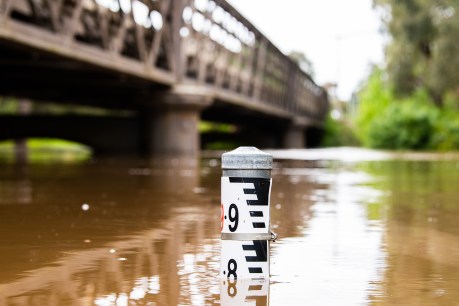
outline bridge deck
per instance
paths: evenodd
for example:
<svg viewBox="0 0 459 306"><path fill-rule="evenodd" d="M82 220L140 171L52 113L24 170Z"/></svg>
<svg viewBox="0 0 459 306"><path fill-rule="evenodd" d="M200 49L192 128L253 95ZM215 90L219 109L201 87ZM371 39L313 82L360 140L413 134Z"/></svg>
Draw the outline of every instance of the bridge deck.
<svg viewBox="0 0 459 306"><path fill-rule="evenodd" d="M175 92L193 91L203 93L223 103L281 117L292 118L305 124L321 125L328 109L328 102L324 90L320 87L292 61L278 50L265 36L237 11L225 1L189 0L136 0L132 1L104 0L0 0L0 82L0 94L20 94L40 99L56 100L67 99L71 102L93 100L95 104L105 100L118 101L124 107L137 107L126 103L137 104L137 97L152 96L159 90L168 88ZM83 92L95 92L97 97L93 99Z"/></svg>

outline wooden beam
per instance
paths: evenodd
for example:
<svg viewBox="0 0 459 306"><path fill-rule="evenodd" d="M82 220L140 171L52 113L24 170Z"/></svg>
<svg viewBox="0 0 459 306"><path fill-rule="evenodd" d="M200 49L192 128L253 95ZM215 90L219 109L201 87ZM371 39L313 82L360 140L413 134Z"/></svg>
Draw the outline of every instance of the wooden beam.
<svg viewBox="0 0 459 306"><path fill-rule="evenodd" d="M166 21L166 17L170 10L171 4L171 0L164 0L160 2L160 8L159 12L163 19L163 23L161 28L155 34L150 47L146 61L147 67L156 66L156 63L161 45L163 41L163 32L168 32L168 24L164 21Z"/></svg>
<svg viewBox="0 0 459 306"><path fill-rule="evenodd" d="M42 52L49 55L52 58L65 58L76 61L94 65L102 68L116 71L163 84L170 84L174 82L174 78L169 71L161 69L153 69L146 71L143 63L134 59L122 56L111 56L104 50L99 47L76 41L73 41L68 45L62 43L62 37L49 31L13 20L9 20L8 28L0 27L0 37L3 41L7 40L24 48L29 48L29 50L34 50L38 54Z"/></svg>
<svg viewBox="0 0 459 306"><path fill-rule="evenodd" d="M145 42L145 35L144 33L145 31L143 26L136 23L135 24L135 35L136 45L138 52L140 61L144 62L146 65L147 57L148 53L147 52Z"/></svg>
<svg viewBox="0 0 459 306"><path fill-rule="evenodd" d="M226 71L228 68L228 63L229 51L221 45L219 48L219 53L217 57L218 64L216 68L217 68L217 73L215 82L215 86L220 87L218 88L222 87L222 86L224 79L224 75Z"/></svg>
<svg viewBox="0 0 459 306"><path fill-rule="evenodd" d="M85 0L75 0L75 6L73 10L72 15L70 19L67 23L63 25L64 28L62 32L65 38L64 40L64 44L68 45L69 44L73 41L75 32L76 32L77 25L80 20L81 15L83 6L83 1Z"/></svg>
<svg viewBox="0 0 459 306"><path fill-rule="evenodd" d="M245 65L248 67L243 71L242 86L242 94L249 96L249 91L250 85L254 83L253 80L253 62L255 58L255 49L249 46L244 46L242 42L241 41L242 45L241 52L243 52L244 47L248 49L246 50L250 50L248 56L245 56Z"/></svg>
<svg viewBox="0 0 459 306"><path fill-rule="evenodd" d="M257 66L254 87L254 91L253 96L256 100L260 99L261 95L262 84L265 70L266 62L267 47L267 43L266 41L262 39L259 43L257 60Z"/></svg>
<svg viewBox="0 0 459 306"><path fill-rule="evenodd" d="M115 36L112 40L111 49L114 54L119 55L122 51L124 46L126 34L129 26L134 22L131 18L132 18L132 14L122 14L122 19L121 24L119 27Z"/></svg>
<svg viewBox="0 0 459 306"><path fill-rule="evenodd" d="M6 19L10 12L12 6L13 0L0 0L0 21L5 18Z"/></svg>
<svg viewBox="0 0 459 306"><path fill-rule="evenodd" d="M155 33L150 48L150 52L149 50L147 58L146 60L147 67L156 66L156 63L163 38L163 31L165 31L166 24L163 24L163 27Z"/></svg>
<svg viewBox="0 0 459 306"><path fill-rule="evenodd" d="M199 33L196 33L199 38L198 41L198 46L196 50L195 56L198 64L197 79L199 83L204 83L206 78L206 74L207 56L206 44L209 39L208 37Z"/></svg>
<svg viewBox="0 0 459 306"><path fill-rule="evenodd" d="M51 19L51 23L53 28L55 32L59 32L62 31L62 26L60 21L60 17L63 1L64 0L46 0L46 4L47 4Z"/></svg>
<svg viewBox="0 0 459 306"><path fill-rule="evenodd" d="M161 16L163 21L162 26L159 30L156 30L154 37L151 43L148 55L147 62L147 66L156 66L156 63L160 49L163 38L163 32L166 32L168 29L168 23L166 22L166 18L169 13L171 9L171 0L164 0L159 3L159 12Z"/></svg>
<svg viewBox="0 0 459 306"><path fill-rule="evenodd" d="M184 79L185 73L185 54L183 46L183 39L180 34L180 30L183 25L183 20L182 16L185 5L184 0L173 0L171 8L171 18L172 24L170 29L171 36L170 34L171 41L170 48L172 52L174 61L171 61L172 66L172 70L175 75L176 81L179 82Z"/></svg>
<svg viewBox="0 0 459 306"><path fill-rule="evenodd" d="M101 37L103 47L106 51L110 49L110 37L109 28L110 16L107 14L109 13L107 9L99 5L93 0L95 4L96 6L97 4L97 12L99 28L99 32Z"/></svg>

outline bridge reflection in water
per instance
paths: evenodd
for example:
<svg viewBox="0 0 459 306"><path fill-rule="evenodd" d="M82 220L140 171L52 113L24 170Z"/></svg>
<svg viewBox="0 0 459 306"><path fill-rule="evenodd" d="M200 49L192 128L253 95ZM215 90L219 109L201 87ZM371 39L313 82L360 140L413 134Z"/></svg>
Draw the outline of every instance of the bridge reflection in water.
<svg viewBox="0 0 459 306"><path fill-rule="evenodd" d="M220 304L223 300L232 305L237 301L255 302L259 305L267 305L269 297L269 284L240 282L228 297L228 285L219 280L220 236L220 167L218 159L203 160L199 166L186 160L136 161L118 159L80 165L61 167L49 165L22 165L22 172L14 165L2 165L0 196L0 211L3 219L0 225L0 240L3 245L0 266L0 305L118 305L155 303L159 305L187 305ZM273 197L274 203L292 202L292 209L275 211L277 231L283 235L295 235L304 221L303 217L308 214L309 202L305 199L310 187L304 182L293 184L283 179L276 179ZM301 201L294 198L303 197Z"/></svg>
<svg viewBox="0 0 459 306"><path fill-rule="evenodd" d="M21 165L21 171L14 165L2 165L4 170L0 176L0 209L3 221L0 225L0 240L3 245L0 266L0 305L107 305L126 305L133 301L138 304L181 305L221 304L221 289L227 298L227 284L222 284L219 278L220 234L219 230L220 200L220 168L218 160L204 160L199 167L189 160L165 159L152 161L105 160L94 163L62 167L49 165ZM239 283L227 301L256 301L258 306L268 303L269 283L245 283ZM293 233L302 220L297 217L279 232L283 234ZM304 183L288 187L288 194L306 193L308 188ZM277 202L290 200L289 195L274 195ZM279 181L278 188L284 189L290 183ZM300 210L303 215L307 212L307 205ZM290 219L290 214L278 217Z"/></svg>
<svg viewBox="0 0 459 306"><path fill-rule="evenodd" d="M63 305L66 301L81 305L106 305L112 303L122 305L129 300L140 300L144 302L156 302L161 305L188 304L189 299L198 299L209 302L219 300L219 285L216 281L213 287L208 283L214 280L217 267L212 267L212 259L218 255L219 245L217 239L205 239L203 231L208 225L210 215L204 217L203 210L191 209L178 209L173 211L174 217L163 221L160 227L140 233L124 240L115 241L99 248L66 252L63 259L54 262L49 266L26 272L26 276L8 284L0 285L0 304L5 305ZM201 282L205 282L209 290L203 291L198 290ZM195 296L182 295L182 293L195 292Z"/></svg>
<svg viewBox="0 0 459 306"><path fill-rule="evenodd" d="M34 165L18 168L14 165L1 165L0 182L0 305L149 305L210 305L238 301L260 305L297 305L301 304L326 305L456 305L458 300L459 244L457 189L459 178L459 162L455 161L382 161L357 163L351 162L304 161L275 163L271 199L271 224L280 237L272 246L270 289L264 284L237 284L237 296L231 297L236 290L219 280L220 181L221 169L217 159L202 160L199 165L178 160L162 161L163 167L149 161L112 159L77 165ZM340 149L329 152L339 156Z"/></svg>
<svg viewBox="0 0 459 306"><path fill-rule="evenodd" d="M208 231L219 227L216 223L219 210L210 208L208 204L196 199L203 190L199 185L199 171L194 165L186 167L177 159L165 164L169 169L152 166L125 165L121 162L93 165L67 167L65 174L53 167L30 167L19 174L14 166L3 166L2 184L6 176L14 179L0 189L0 205L2 217L11 214L11 220L2 221L0 240L7 243L2 256L0 279L0 305L77 305L110 304L123 305L129 300L157 303L161 305L188 304L188 299L195 298L210 301L219 300L219 283L215 280L213 293L209 295L207 290L192 296L187 295L195 286L204 281L208 289L213 275L217 275L219 268L212 266L219 251L217 231ZM87 171L93 172L93 179L87 178Z"/></svg>

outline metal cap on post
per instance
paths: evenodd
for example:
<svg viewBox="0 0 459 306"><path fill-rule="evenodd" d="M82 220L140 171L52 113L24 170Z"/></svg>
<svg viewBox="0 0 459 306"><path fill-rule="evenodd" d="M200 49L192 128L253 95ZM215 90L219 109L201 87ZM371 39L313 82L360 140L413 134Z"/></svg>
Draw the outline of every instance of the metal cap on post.
<svg viewBox="0 0 459 306"><path fill-rule="evenodd" d="M232 151L222 154L222 164L223 176L248 177L255 177L270 178L272 169L273 159L272 155L264 152L255 147L242 146Z"/></svg>
<svg viewBox="0 0 459 306"><path fill-rule="evenodd" d="M269 202L271 187L271 173L273 161L272 155L264 152L254 147L240 147L230 152L224 153L222 157L221 200L221 232L222 244L220 273L223 278L232 279L269 278L269 241L275 240L275 236L270 229L270 207Z"/></svg>

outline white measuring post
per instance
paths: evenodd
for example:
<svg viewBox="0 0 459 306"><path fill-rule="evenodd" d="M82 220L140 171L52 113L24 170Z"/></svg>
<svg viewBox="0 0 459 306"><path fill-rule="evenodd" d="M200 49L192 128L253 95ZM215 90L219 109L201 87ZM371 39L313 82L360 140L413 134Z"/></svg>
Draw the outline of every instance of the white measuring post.
<svg viewBox="0 0 459 306"><path fill-rule="evenodd" d="M272 155L264 152L254 147L240 147L230 152L224 153L222 157L221 198L221 250L220 277L231 281L238 279L269 278L269 251L270 241L275 240L276 236L270 229L270 209L271 173L273 160Z"/></svg>

